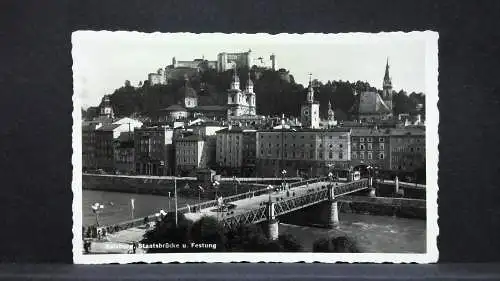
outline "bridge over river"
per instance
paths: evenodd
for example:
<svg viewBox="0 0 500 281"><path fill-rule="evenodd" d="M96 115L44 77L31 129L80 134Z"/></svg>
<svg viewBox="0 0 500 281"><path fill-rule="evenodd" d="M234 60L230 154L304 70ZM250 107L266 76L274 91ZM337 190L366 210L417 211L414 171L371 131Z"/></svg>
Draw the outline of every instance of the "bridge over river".
<svg viewBox="0 0 500 281"><path fill-rule="evenodd" d="M243 193L223 198L221 203L216 200L207 201L199 204L176 209L178 212L184 214L186 218L195 221L204 216L211 216L222 222L225 227L232 228L242 224L268 222L270 238L275 239L278 235L278 224L277 217L317 204L322 204L322 214L318 215L325 219L324 224L334 228L339 223L338 214L337 197L350 194L369 188L371 181L366 179L345 183L333 182L325 177L291 183L286 188L278 187L269 188L269 186L257 184L263 187L258 190ZM145 224L142 218L121 223L117 225L107 227L108 233L136 227ZM151 214L148 221L154 221L157 217Z"/></svg>

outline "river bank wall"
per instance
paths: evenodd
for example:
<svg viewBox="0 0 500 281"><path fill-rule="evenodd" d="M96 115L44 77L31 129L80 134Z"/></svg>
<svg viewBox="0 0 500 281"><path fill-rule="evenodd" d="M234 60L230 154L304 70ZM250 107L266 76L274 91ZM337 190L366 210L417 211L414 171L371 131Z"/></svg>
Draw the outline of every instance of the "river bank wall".
<svg viewBox="0 0 500 281"><path fill-rule="evenodd" d="M426 201L418 199L383 197L353 196L344 196L338 199L338 204L339 212L344 213L363 214L381 216L393 216L401 218L419 219L426 220ZM280 222L297 225L321 227L325 225L324 217L329 215L324 205L330 202L323 202L279 217Z"/></svg>

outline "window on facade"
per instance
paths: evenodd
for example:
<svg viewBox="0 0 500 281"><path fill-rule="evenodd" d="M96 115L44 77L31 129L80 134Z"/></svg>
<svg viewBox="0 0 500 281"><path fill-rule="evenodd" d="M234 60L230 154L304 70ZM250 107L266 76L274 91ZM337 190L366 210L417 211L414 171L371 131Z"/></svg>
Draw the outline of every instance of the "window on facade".
<svg viewBox="0 0 500 281"><path fill-rule="evenodd" d="M329 147L332 148L333 148L333 144L330 144Z"/></svg>
<svg viewBox="0 0 500 281"><path fill-rule="evenodd" d="M368 142L372 142L372 138L370 137L368 138L367 139Z"/></svg>
<svg viewBox="0 0 500 281"><path fill-rule="evenodd" d="M384 138L382 136L380 139L379 137L379 142L384 142Z"/></svg>
<svg viewBox="0 0 500 281"><path fill-rule="evenodd" d="M305 152L302 152L301 155L302 158L305 158Z"/></svg>
<svg viewBox="0 0 500 281"><path fill-rule="evenodd" d="M292 152L292 157L295 158L296 156L295 152Z"/></svg>
<svg viewBox="0 0 500 281"><path fill-rule="evenodd" d="M343 144L339 144L339 148L343 148Z"/></svg>
<svg viewBox="0 0 500 281"><path fill-rule="evenodd" d="M370 152L368 152L368 159L371 160L372 158L372 153Z"/></svg>
<svg viewBox="0 0 500 281"><path fill-rule="evenodd" d="M365 150L365 148L364 144L360 144L360 150Z"/></svg>
<svg viewBox="0 0 500 281"><path fill-rule="evenodd" d="M341 152L339 152L339 159L343 159L343 153Z"/></svg>
<svg viewBox="0 0 500 281"><path fill-rule="evenodd" d="M333 157L333 152L331 151L329 151L329 159L332 159Z"/></svg>
<svg viewBox="0 0 500 281"><path fill-rule="evenodd" d="M364 152L360 152L359 157L359 159L364 159Z"/></svg>
<svg viewBox="0 0 500 281"><path fill-rule="evenodd" d="M384 159L384 153L380 153L379 158L380 159Z"/></svg>
<svg viewBox="0 0 500 281"><path fill-rule="evenodd" d="M368 150L372 150L372 143L368 143Z"/></svg>
<svg viewBox="0 0 500 281"><path fill-rule="evenodd" d="M355 159L357 158L357 153L353 152L352 154L352 158Z"/></svg>
<svg viewBox="0 0 500 281"><path fill-rule="evenodd" d="M384 150L384 143L379 143L379 148L380 150Z"/></svg>
<svg viewBox="0 0 500 281"><path fill-rule="evenodd" d="M360 139L360 142L364 142L364 138L362 136Z"/></svg>

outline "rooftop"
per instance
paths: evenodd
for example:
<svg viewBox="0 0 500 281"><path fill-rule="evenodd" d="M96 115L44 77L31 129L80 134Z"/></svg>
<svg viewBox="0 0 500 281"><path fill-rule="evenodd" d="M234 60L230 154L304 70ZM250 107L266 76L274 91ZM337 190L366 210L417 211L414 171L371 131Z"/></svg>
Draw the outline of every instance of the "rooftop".
<svg viewBox="0 0 500 281"><path fill-rule="evenodd" d="M171 111L169 112L178 111L182 111L187 112L186 108L185 108L182 106L178 104L174 104L170 106L165 109L161 110L164 111Z"/></svg>
<svg viewBox="0 0 500 281"><path fill-rule="evenodd" d="M203 138L201 136L197 135L188 135L190 136L181 137L183 138L178 138L177 141L203 141Z"/></svg>
<svg viewBox="0 0 500 281"><path fill-rule="evenodd" d="M285 130L277 129L264 129L257 131L260 132L308 132L331 132L350 133L352 129L346 128L322 128L318 129L306 128L293 128L291 129L283 129Z"/></svg>
<svg viewBox="0 0 500 281"><path fill-rule="evenodd" d="M121 126L121 124L103 124L102 126L97 129L97 131L112 131Z"/></svg>

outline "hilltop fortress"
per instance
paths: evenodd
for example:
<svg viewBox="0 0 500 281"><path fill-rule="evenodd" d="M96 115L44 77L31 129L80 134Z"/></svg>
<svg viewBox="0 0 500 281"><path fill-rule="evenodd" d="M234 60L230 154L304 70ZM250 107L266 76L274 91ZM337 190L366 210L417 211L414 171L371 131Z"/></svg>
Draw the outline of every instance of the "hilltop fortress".
<svg viewBox="0 0 500 281"><path fill-rule="evenodd" d="M170 80L182 79L186 76L190 76L194 74L212 69L222 72L235 68L240 68L245 67L250 68L254 66L262 68L277 70L276 55L271 54L268 61L262 57L254 58L251 49L246 52L234 53L228 53L224 52L217 55L217 60L207 60L203 57L200 59L195 59L191 61L181 61L173 57L171 64L163 68L158 69L156 73L150 73L148 76L149 85L168 84Z"/></svg>

